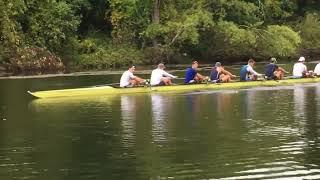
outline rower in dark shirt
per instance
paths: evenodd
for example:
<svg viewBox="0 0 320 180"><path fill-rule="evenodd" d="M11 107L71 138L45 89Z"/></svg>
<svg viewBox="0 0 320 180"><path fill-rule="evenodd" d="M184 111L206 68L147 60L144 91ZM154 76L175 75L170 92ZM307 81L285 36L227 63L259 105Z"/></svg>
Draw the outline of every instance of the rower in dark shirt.
<svg viewBox="0 0 320 180"><path fill-rule="evenodd" d="M212 69L210 74L210 78L212 82L229 82L233 80L231 79L237 77L228 71L226 70L225 70L223 66L222 66L220 62L216 62L215 66Z"/></svg>
<svg viewBox="0 0 320 180"><path fill-rule="evenodd" d="M276 64L277 62L276 58L272 58L271 57L270 62L266 67L266 69L265 76L266 76L268 80L279 80L283 79L285 73L289 73L283 69Z"/></svg>

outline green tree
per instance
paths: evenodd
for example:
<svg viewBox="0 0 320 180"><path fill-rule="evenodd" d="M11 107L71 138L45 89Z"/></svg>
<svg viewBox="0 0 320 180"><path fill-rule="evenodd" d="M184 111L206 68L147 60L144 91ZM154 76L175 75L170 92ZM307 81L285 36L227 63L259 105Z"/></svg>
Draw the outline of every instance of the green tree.
<svg viewBox="0 0 320 180"><path fill-rule="evenodd" d="M162 5L160 8L160 17L159 22L155 23L151 23L142 33L145 41L148 45L149 43L156 39L157 45L158 45L156 51L161 51L159 59L164 58L169 61L171 55L183 50L186 46L191 45L199 44L200 32L205 30L213 25L212 17L211 13L207 11L204 7L204 1L199 1L195 2L190 0L186 1L174 0L176 1L162 1Z"/></svg>
<svg viewBox="0 0 320 180"><path fill-rule="evenodd" d="M74 11L69 4L63 1L54 1L43 2L35 1L28 1L26 13L27 17L25 20L24 25L26 40L28 44L47 48L53 52L57 52L64 48L64 44L68 43L69 38L75 37L80 21L79 17L74 15Z"/></svg>
<svg viewBox="0 0 320 180"><path fill-rule="evenodd" d="M302 43L301 47L304 49L320 49L320 18L318 14L313 14L315 13L310 14L309 12L299 26L300 33L302 38Z"/></svg>
<svg viewBox="0 0 320 180"><path fill-rule="evenodd" d="M1 13L0 20L0 37L1 45L9 47L16 46L20 45L23 37L21 35L21 26L18 21L19 17L23 14L26 8L24 2L20 0L5 0L0 2L0 9Z"/></svg>
<svg viewBox="0 0 320 180"><path fill-rule="evenodd" d="M278 57L282 57L294 55L297 51L301 42L301 39L298 33L296 32L291 28L287 26L271 25L267 27L267 29L260 35L259 44L261 51L259 52L262 56L267 57L273 56Z"/></svg>

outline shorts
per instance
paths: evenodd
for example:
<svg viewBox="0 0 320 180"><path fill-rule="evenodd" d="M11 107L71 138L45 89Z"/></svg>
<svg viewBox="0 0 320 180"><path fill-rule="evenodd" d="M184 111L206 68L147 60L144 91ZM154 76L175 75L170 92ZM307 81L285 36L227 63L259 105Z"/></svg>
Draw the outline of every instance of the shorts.
<svg viewBox="0 0 320 180"><path fill-rule="evenodd" d="M212 83L220 83L221 81L221 79L217 79L219 80L211 80Z"/></svg>
<svg viewBox="0 0 320 180"><path fill-rule="evenodd" d="M123 87L124 88L132 88L133 86L133 84L130 84Z"/></svg>
<svg viewBox="0 0 320 180"><path fill-rule="evenodd" d="M275 76L266 76L266 79L269 80L277 80L277 77Z"/></svg>
<svg viewBox="0 0 320 180"><path fill-rule="evenodd" d="M159 84L153 85L154 86L165 86L165 84L162 80Z"/></svg>
<svg viewBox="0 0 320 180"><path fill-rule="evenodd" d="M194 80L191 80L185 84L193 84L197 82Z"/></svg>

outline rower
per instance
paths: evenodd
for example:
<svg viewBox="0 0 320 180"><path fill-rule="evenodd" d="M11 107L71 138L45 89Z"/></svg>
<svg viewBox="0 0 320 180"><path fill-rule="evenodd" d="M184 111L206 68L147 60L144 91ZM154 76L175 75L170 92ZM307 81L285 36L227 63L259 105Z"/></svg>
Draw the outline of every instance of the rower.
<svg viewBox="0 0 320 180"><path fill-rule="evenodd" d="M276 64L277 62L276 58L272 58L271 57L270 62L266 67L266 71L265 75L268 80L279 80L283 79L285 73L289 73L283 69Z"/></svg>
<svg viewBox="0 0 320 180"><path fill-rule="evenodd" d="M314 72L316 76L320 76L320 63L318 63L315 68L314 71Z"/></svg>
<svg viewBox="0 0 320 180"><path fill-rule="evenodd" d="M253 59L249 59L248 64L242 67L240 71L240 81L253 81L257 80L258 76L259 76L263 75L258 73L253 69L255 62Z"/></svg>
<svg viewBox="0 0 320 180"><path fill-rule="evenodd" d="M222 66L220 62L216 62L215 66L212 69L210 74L210 78L212 82L229 82L233 80L231 79L237 77L228 71L226 70L225 70L223 66Z"/></svg>
<svg viewBox="0 0 320 180"><path fill-rule="evenodd" d="M293 69L293 77L295 78L299 78L308 77L309 75L309 73L308 73L306 65L303 63L305 63L305 59L304 57L300 57L298 60L298 62L294 64Z"/></svg>
<svg viewBox="0 0 320 180"><path fill-rule="evenodd" d="M133 73L135 70L135 66L133 65L131 65L128 70L123 73L120 80L120 87L124 88L128 87L132 87L145 84L146 82L147 81L137 76L133 75Z"/></svg>
<svg viewBox="0 0 320 180"><path fill-rule="evenodd" d="M205 80L208 80L209 78L204 76L197 72L197 69L199 65L198 61L193 61L191 67L187 68L184 83L185 81L185 84L199 83Z"/></svg>
<svg viewBox="0 0 320 180"><path fill-rule="evenodd" d="M151 86L156 86L171 85L172 83L171 79L176 78L178 77L164 71L165 67L166 66L162 63L160 63L159 65L158 63L157 69L153 70L151 74L151 77L150 82Z"/></svg>

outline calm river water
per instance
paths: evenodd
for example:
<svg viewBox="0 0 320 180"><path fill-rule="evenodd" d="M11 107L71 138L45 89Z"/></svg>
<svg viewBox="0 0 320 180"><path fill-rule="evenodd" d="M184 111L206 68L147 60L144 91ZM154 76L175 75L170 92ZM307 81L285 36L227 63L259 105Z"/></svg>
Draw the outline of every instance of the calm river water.
<svg viewBox="0 0 320 180"><path fill-rule="evenodd" d="M20 179L51 180L94 180L117 179L254 179L320 179L320 84L297 85L289 87L273 88L258 88L243 90L211 91L187 93L144 94L82 98L43 100L31 100L26 94L26 90L45 89L54 89L84 86L109 82L119 78L119 76L104 76L60 77L41 79L0 80L0 180Z"/></svg>

